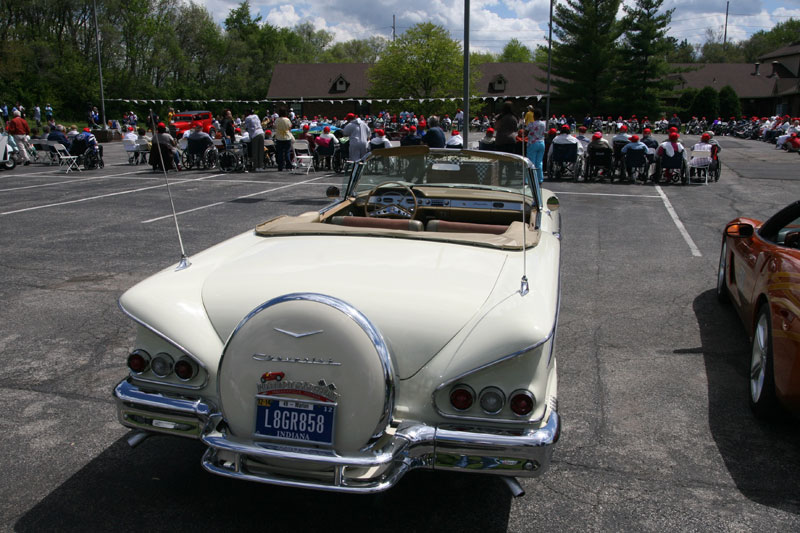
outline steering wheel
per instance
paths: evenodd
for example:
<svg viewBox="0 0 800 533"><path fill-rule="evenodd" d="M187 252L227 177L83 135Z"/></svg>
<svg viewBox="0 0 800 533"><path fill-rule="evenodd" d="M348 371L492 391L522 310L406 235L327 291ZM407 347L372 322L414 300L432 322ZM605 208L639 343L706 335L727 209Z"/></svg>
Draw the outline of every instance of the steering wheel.
<svg viewBox="0 0 800 533"><path fill-rule="evenodd" d="M366 198L366 202L364 208L366 217L383 218L397 218L413 220L416 216L418 205L418 201L411 188L403 183L395 181L386 181L375 186L369 193ZM396 202L390 203L384 203L381 197L387 195L378 195L376 191L389 185L396 186L406 190L391 195L396 197L399 193L399 198ZM413 207L407 207L406 201L407 197L413 199ZM371 201L373 197L377 197L377 201L373 204Z"/></svg>

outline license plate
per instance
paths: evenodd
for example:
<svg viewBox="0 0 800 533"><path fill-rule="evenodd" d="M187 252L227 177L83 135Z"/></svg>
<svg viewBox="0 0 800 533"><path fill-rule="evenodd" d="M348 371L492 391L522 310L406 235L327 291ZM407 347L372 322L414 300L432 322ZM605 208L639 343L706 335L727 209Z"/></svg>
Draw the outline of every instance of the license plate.
<svg viewBox="0 0 800 533"><path fill-rule="evenodd" d="M257 436L268 437L283 440L316 444L332 445L336 403L286 399L279 399L256 397L257 402L255 432Z"/></svg>

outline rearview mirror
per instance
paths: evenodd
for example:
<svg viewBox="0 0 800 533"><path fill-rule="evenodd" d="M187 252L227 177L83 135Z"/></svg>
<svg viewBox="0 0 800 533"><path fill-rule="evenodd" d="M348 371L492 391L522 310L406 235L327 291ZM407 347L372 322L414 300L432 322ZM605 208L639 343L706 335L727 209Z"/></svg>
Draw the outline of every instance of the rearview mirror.
<svg viewBox="0 0 800 533"><path fill-rule="evenodd" d="M753 236L754 232L754 228L752 225L744 223L739 223L735 224L732 224L727 227L725 231L726 235L732 237L745 238Z"/></svg>
<svg viewBox="0 0 800 533"><path fill-rule="evenodd" d="M338 187L334 186L329 186L326 191L326 196L331 199L339 198L340 194L340 190Z"/></svg>
<svg viewBox="0 0 800 533"><path fill-rule="evenodd" d="M546 203L547 208L551 211L555 211L559 208L560 204L559 200L556 196L553 196L549 197Z"/></svg>

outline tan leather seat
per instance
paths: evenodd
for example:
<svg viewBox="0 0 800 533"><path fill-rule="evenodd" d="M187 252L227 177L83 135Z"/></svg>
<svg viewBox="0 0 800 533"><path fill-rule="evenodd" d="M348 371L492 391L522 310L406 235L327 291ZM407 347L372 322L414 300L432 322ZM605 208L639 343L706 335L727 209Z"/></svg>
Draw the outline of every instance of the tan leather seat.
<svg viewBox="0 0 800 533"><path fill-rule="evenodd" d="M472 233L503 234L508 230L509 226L503 225L482 224L461 222L453 222L442 220L432 220L427 223L427 231L434 232L467 233Z"/></svg>
<svg viewBox="0 0 800 533"><path fill-rule="evenodd" d="M331 218L331 223L345 226L356 227L403 230L412 231L423 231L424 227L421 221L415 220L378 218L357 216L335 216Z"/></svg>

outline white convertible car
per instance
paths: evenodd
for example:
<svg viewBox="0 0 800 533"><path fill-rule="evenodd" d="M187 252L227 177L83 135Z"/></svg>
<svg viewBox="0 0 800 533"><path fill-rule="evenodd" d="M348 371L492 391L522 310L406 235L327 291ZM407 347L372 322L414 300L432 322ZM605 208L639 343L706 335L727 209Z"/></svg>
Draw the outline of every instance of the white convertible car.
<svg viewBox="0 0 800 533"><path fill-rule="evenodd" d="M529 161L517 155L413 146L378 150L355 165L344 191L328 191L338 200L321 211L277 217L192 257L190 265L173 266L136 285L120 298L120 308L138 324L136 343L127 360L130 373L114 390L120 423L137 431L128 439L132 446L153 432L201 440L208 447L201 464L214 474L279 485L354 493L378 492L394 486L405 473L418 468L501 475L517 496L523 492L516 478L538 476L547 468L560 433L555 346L560 290L560 220L557 197L539 187Z"/></svg>

